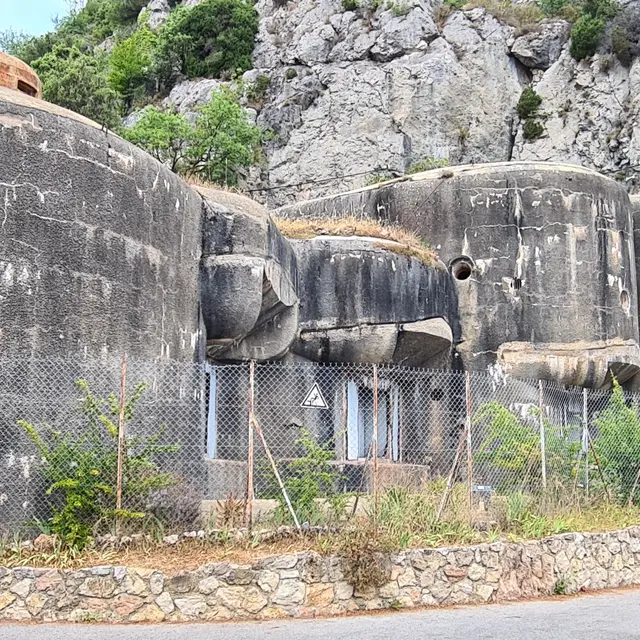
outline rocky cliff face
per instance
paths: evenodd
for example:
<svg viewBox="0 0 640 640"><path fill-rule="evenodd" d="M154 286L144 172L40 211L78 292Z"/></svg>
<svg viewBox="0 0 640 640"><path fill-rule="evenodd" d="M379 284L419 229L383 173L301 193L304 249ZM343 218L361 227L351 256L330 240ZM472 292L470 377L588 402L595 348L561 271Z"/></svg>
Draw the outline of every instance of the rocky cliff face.
<svg viewBox="0 0 640 640"><path fill-rule="evenodd" d="M435 0L384 3L377 7L345 11L342 0L259 0L260 28L254 52L254 70L246 74L249 80L260 74L271 78L263 103L252 106L258 124L271 132L271 140L265 144L265 164L247 180L253 195L273 206L362 186L378 175L400 175L413 163L428 157L448 159L451 164L520 160L562 161L591 167L624 182L632 192L637 189L637 167L640 163L640 59L625 67L613 56L603 53L578 63L569 54L570 24L561 20L544 21L522 35L481 8L450 12ZM523 89L530 85L544 98L540 110L544 133L539 139L525 142L515 107ZM173 90L171 101L179 105L184 94L196 95L201 88L193 81ZM640 0L627 0L625 4L640 7Z"/></svg>

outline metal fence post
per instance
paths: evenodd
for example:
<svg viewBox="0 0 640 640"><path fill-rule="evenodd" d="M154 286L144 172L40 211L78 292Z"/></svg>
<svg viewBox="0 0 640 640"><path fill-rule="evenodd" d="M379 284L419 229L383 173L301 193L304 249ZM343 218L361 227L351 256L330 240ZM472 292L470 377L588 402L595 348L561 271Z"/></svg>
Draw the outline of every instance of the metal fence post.
<svg viewBox="0 0 640 640"><path fill-rule="evenodd" d="M122 507L123 464L124 451L125 447L125 414L126 392L127 359L126 354L124 354L121 367L121 377L120 400L119 411L118 434L117 467L116 490L116 510L120 511Z"/></svg>
<svg viewBox="0 0 640 640"><path fill-rule="evenodd" d="M373 429L372 438L373 460L373 483L374 505L374 519L377 526L378 512L378 431L378 370L377 365L373 364Z"/></svg>
<svg viewBox="0 0 640 640"><path fill-rule="evenodd" d="M466 424L467 454L467 471L468 493L468 497L469 519L471 524L473 520L472 512L473 504L473 460L471 431L472 427L472 418L471 414L472 410L471 394L470 375L468 371L465 374L466 398Z"/></svg>
<svg viewBox="0 0 640 640"><path fill-rule="evenodd" d="M247 481L245 511L245 524L250 529L252 525L252 515L254 495L254 476L253 478L254 466L254 389L255 367L255 362L251 359L249 370L249 421L248 428Z"/></svg>
<svg viewBox="0 0 640 640"><path fill-rule="evenodd" d="M547 485L546 452L545 432L543 414L544 409L543 390L542 380L539 380L539 418L540 438L541 460L541 464L542 484L543 490L546 494Z"/></svg>
<svg viewBox="0 0 640 640"><path fill-rule="evenodd" d="M588 498L589 494L589 444L588 421L588 392L587 388L583 388L583 426L582 443L583 453L585 457L585 469L584 473L585 493Z"/></svg>

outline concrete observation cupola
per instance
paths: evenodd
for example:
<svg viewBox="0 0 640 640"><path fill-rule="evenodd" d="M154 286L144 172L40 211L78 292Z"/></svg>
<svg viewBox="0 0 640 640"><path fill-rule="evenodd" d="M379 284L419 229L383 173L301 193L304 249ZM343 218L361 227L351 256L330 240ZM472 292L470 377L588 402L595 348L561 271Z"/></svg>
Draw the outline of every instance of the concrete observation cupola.
<svg viewBox="0 0 640 640"><path fill-rule="evenodd" d="M42 97L42 86L39 78L30 66L17 58L0 52L0 86L19 91L37 99Z"/></svg>

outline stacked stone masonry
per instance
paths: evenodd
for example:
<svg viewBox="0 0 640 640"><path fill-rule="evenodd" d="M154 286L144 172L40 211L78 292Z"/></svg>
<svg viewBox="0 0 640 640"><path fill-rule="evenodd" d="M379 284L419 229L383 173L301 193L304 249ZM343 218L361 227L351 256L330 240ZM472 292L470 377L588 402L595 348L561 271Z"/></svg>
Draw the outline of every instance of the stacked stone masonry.
<svg viewBox="0 0 640 640"><path fill-rule="evenodd" d="M18 621L147 622L326 616L366 610L483 603L551 595L560 584L566 593L640 584L640 526L601 534L564 534L537 541L518 543L499 542L471 547L412 550L384 556L389 581L378 588L371 587L358 592L346 580L342 558L309 552L263 559L252 565L214 564L169 576L158 570L138 569L120 566L102 566L77 570L18 568L0 568L0 619Z"/></svg>

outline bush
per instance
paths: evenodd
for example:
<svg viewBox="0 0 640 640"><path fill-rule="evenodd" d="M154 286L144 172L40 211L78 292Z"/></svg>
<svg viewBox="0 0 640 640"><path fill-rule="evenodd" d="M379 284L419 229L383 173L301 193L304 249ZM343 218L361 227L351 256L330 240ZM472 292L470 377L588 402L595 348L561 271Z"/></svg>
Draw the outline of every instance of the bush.
<svg viewBox="0 0 640 640"><path fill-rule="evenodd" d="M573 26L571 33L571 43L570 52L573 58L578 61L594 55L598 47L605 24L603 20L584 14L576 22Z"/></svg>
<svg viewBox="0 0 640 640"><path fill-rule="evenodd" d="M106 399L98 399L92 394L86 381L80 380L77 385L83 396L82 411L87 423L86 428L78 433L72 431L43 433L30 423L18 421L37 448L44 463L42 472L49 484L46 493L51 497L51 529L66 546L80 550L85 547L91 535L100 524L119 519L144 518L144 512L116 509L119 402L113 393ZM122 496L124 505L138 510L153 492L177 484L177 479L170 474L160 472L153 461L155 454L177 452L177 446L158 444L163 432L163 427L151 437L127 438L123 452ZM124 415L127 422L133 419L135 406L147 385L139 384L130 398L126 400Z"/></svg>
<svg viewBox="0 0 640 640"><path fill-rule="evenodd" d="M117 43L110 57L109 85L124 97L126 108L130 107L135 97L139 96L149 82L150 71L152 64L153 49L156 42L156 35L144 25L128 38Z"/></svg>
<svg viewBox="0 0 640 640"><path fill-rule="evenodd" d="M359 0L342 0L342 6L344 11L355 11L359 9L360 5Z"/></svg>
<svg viewBox="0 0 640 640"><path fill-rule="evenodd" d="M524 139L528 141L532 141L542 136L544 132L544 128L542 124L535 120L531 119L527 119L524 124L523 129L523 135Z"/></svg>
<svg viewBox="0 0 640 640"><path fill-rule="evenodd" d="M181 5L174 10L159 34L158 55L161 73L166 84L172 84L175 80L176 72L191 78L199 76L220 77L224 72L233 73L251 68L251 58L255 36L258 29L258 16L253 4L246 0L207 0L192 8Z"/></svg>
<svg viewBox="0 0 640 640"><path fill-rule="evenodd" d="M334 458L334 453L327 444L319 444L309 431L303 429L300 438L295 442L303 451L302 455L288 464L284 482L287 493L299 522L306 522L315 523L319 518L319 508L316 500L325 499L332 501L339 494L337 486L342 477L328 462ZM281 516L288 516L289 512L282 493L278 490L275 494L280 504L279 509Z"/></svg>
<svg viewBox="0 0 640 640"><path fill-rule="evenodd" d="M611 33L612 52L618 59L623 66L630 67L632 60L632 54L629 40L624 29L618 26L614 26Z"/></svg>
<svg viewBox="0 0 640 640"><path fill-rule="evenodd" d="M408 15L413 8L411 4L402 0L397 1L389 2L389 7L394 17L402 17Z"/></svg>
<svg viewBox="0 0 640 640"><path fill-rule="evenodd" d="M542 102L542 97L538 94L531 87L527 87L523 91L521 95L516 108L518 116L523 120L530 118L537 114L538 109Z"/></svg>
<svg viewBox="0 0 640 640"><path fill-rule="evenodd" d="M261 104L266 96L267 91L270 85L271 81L270 77L265 74L261 74L257 78L246 90L246 96L250 103Z"/></svg>
<svg viewBox="0 0 640 640"><path fill-rule="evenodd" d="M614 389L605 409L599 412L593 422L599 431L594 443L594 447L598 454L607 481L621 500L638 502L638 490L632 495L637 486L640 475L640 419L638 407L631 407L627 406L622 389L619 383L614 379Z"/></svg>
<svg viewBox="0 0 640 640"><path fill-rule="evenodd" d="M69 47L59 44L48 53L33 63L33 68L39 75L42 82L44 99L81 114L109 128L115 128L119 122L119 105L118 94L109 86L107 78L107 57L101 54L85 53L75 46Z"/></svg>
<svg viewBox="0 0 640 640"><path fill-rule="evenodd" d="M567 5L573 4L573 0L537 0L536 4L543 13L545 17L554 17L562 15L564 10Z"/></svg>

